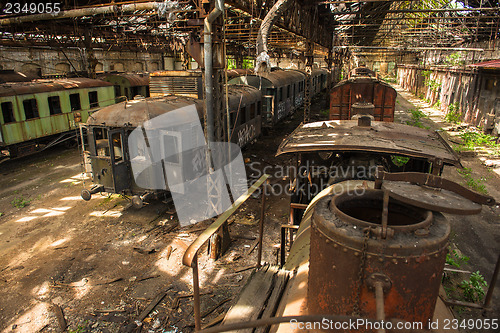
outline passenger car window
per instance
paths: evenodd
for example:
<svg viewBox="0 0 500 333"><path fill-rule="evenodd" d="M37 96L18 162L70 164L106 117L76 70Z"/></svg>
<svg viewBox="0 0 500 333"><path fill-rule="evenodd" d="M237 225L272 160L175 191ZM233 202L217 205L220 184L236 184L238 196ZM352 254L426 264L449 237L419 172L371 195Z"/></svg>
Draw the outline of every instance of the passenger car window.
<svg viewBox="0 0 500 333"><path fill-rule="evenodd" d="M13 107L12 102L3 102L2 104L1 102L1 106L3 117L4 123L8 123L15 122L14 114L13 113Z"/></svg>
<svg viewBox="0 0 500 333"><path fill-rule="evenodd" d="M60 114L62 113L61 109L60 100L59 96L51 96L49 97L48 98L48 102L50 115Z"/></svg>
<svg viewBox="0 0 500 333"><path fill-rule="evenodd" d="M88 93L90 108L94 108L99 106L98 100L98 96L97 91L92 91Z"/></svg>
<svg viewBox="0 0 500 333"><path fill-rule="evenodd" d="M23 105L26 119L31 119L40 117L39 116L39 111L38 113L37 103L36 99L28 99L23 101Z"/></svg>
<svg viewBox="0 0 500 333"><path fill-rule="evenodd" d="M71 111L74 111L81 110L80 94L78 93L74 93L76 94L71 94L69 95L70 99Z"/></svg>

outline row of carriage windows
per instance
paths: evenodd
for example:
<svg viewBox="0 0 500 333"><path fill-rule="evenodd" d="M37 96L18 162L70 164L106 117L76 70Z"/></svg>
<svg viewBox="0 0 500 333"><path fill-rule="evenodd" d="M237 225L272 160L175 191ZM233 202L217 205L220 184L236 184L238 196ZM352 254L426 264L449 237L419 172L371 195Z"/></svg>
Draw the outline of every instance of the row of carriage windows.
<svg viewBox="0 0 500 333"><path fill-rule="evenodd" d="M287 87L286 85L286 97L285 97L283 87L278 88L277 97L278 102L282 102L284 98L289 98L292 97L291 88L292 90L292 85L288 85ZM301 93L304 89L304 82L299 82L298 85L298 93ZM294 92L296 88L296 84L293 84L293 90Z"/></svg>
<svg viewBox="0 0 500 333"><path fill-rule="evenodd" d="M238 112L235 111L230 113L230 123L235 127L239 126L256 117L261 115L261 102L256 103L252 103L248 108L240 108ZM247 114L246 110L249 109L249 113L247 118Z"/></svg>
<svg viewBox="0 0 500 333"><path fill-rule="evenodd" d="M30 119L39 118L39 112L36 98L27 99L22 102L26 120ZM1 102L1 107L4 123L11 123L15 121L12 102ZM50 115L62 114L62 110L59 96L50 96L47 98ZM81 102L79 93L69 95L71 111L76 111L81 110ZM94 108L99 106L97 91L92 91L88 93L90 108Z"/></svg>

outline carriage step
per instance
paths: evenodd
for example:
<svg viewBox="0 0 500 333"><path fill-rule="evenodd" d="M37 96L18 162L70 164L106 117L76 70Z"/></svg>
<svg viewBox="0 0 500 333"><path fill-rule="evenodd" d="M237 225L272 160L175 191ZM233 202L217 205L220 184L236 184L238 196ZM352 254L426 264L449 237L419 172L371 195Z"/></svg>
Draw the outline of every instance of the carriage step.
<svg viewBox="0 0 500 333"><path fill-rule="evenodd" d="M291 273L290 271L281 269L277 266L265 265L251 274L241 292L236 302L231 307L223 320L222 325L232 323L245 322L274 316L278 307L280 300ZM268 327L259 327L252 329L245 329L230 332L249 333L254 332L261 333L270 331Z"/></svg>

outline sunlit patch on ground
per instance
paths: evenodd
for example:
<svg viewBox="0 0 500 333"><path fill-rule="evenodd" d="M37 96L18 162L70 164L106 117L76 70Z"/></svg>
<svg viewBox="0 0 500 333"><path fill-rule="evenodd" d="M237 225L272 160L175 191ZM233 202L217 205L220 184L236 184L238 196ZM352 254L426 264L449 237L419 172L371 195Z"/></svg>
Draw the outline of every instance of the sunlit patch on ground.
<svg viewBox="0 0 500 333"><path fill-rule="evenodd" d="M56 241L49 245L52 247L56 247L61 245L69 240L69 238L62 238L64 239L60 239Z"/></svg>
<svg viewBox="0 0 500 333"><path fill-rule="evenodd" d="M82 181L90 179L90 177L83 173L79 173L79 174L73 176L69 178L63 179L65 180L60 181L60 183L69 183L80 184Z"/></svg>
<svg viewBox="0 0 500 333"><path fill-rule="evenodd" d="M90 216L101 217L117 217L115 218L122 216L122 212L118 210L110 210L106 211L95 211L90 213Z"/></svg>
<svg viewBox="0 0 500 333"><path fill-rule="evenodd" d="M4 333L14 332L21 333L31 333L40 331L44 327L49 324L50 310L50 304L43 302L37 302L31 309L27 311L10 324L8 326L3 332ZM12 327L16 327L13 331Z"/></svg>
<svg viewBox="0 0 500 333"><path fill-rule="evenodd" d="M17 220L16 222L28 222L33 220L39 217L40 216L26 216L28 217L23 217Z"/></svg>

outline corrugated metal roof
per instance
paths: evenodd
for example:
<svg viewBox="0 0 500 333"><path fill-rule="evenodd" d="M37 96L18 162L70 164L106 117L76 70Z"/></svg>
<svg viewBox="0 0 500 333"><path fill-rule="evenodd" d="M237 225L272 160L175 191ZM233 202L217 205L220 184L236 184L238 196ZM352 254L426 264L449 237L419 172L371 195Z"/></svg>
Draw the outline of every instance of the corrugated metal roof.
<svg viewBox="0 0 500 333"><path fill-rule="evenodd" d="M116 104L103 108L89 116L86 124L93 125L100 125L110 127L129 127L134 128L143 124L147 121L161 115L189 105L195 105L197 109L200 119L203 115L203 106L201 100L183 96L168 96L163 97L136 99Z"/></svg>
<svg viewBox="0 0 500 333"><path fill-rule="evenodd" d="M476 67L488 69L500 69L500 59L496 59L498 60L492 60L478 63L470 65L468 66L475 67Z"/></svg>
<svg viewBox="0 0 500 333"><path fill-rule="evenodd" d="M343 152L347 151L370 152L401 155L429 159L438 158L449 164L459 165L459 159L451 148L437 132L402 124L385 122L373 121L370 127L360 127L355 119L345 121L323 121L305 124L300 126L282 142L278 150L277 155L288 153L300 153L318 151L330 151Z"/></svg>
<svg viewBox="0 0 500 333"><path fill-rule="evenodd" d="M32 94L70 89L75 89L99 87L112 86L112 84L106 81L83 78L72 78L70 79L66 79L48 80L42 79L31 82L17 82L0 84L0 97L19 95Z"/></svg>
<svg viewBox="0 0 500 333"><path fill-rule="evenodd" d="M123 73L125 74L106 74L102 76L104 80L105 80L109 78L116 77L125 79L129 81L131 87L140 86L148 86L149 84L149 75L142 75L127 73L128 74Z"/></svg>
<svg viewBox="0 0 500 333"><path fill-rule="evenodd" d="M236 84L228 84L228 94L229 106L231 110L236 110L239 108L244 107L255 102L261 101L261 91L254 87L253 86Z"/></svg>

